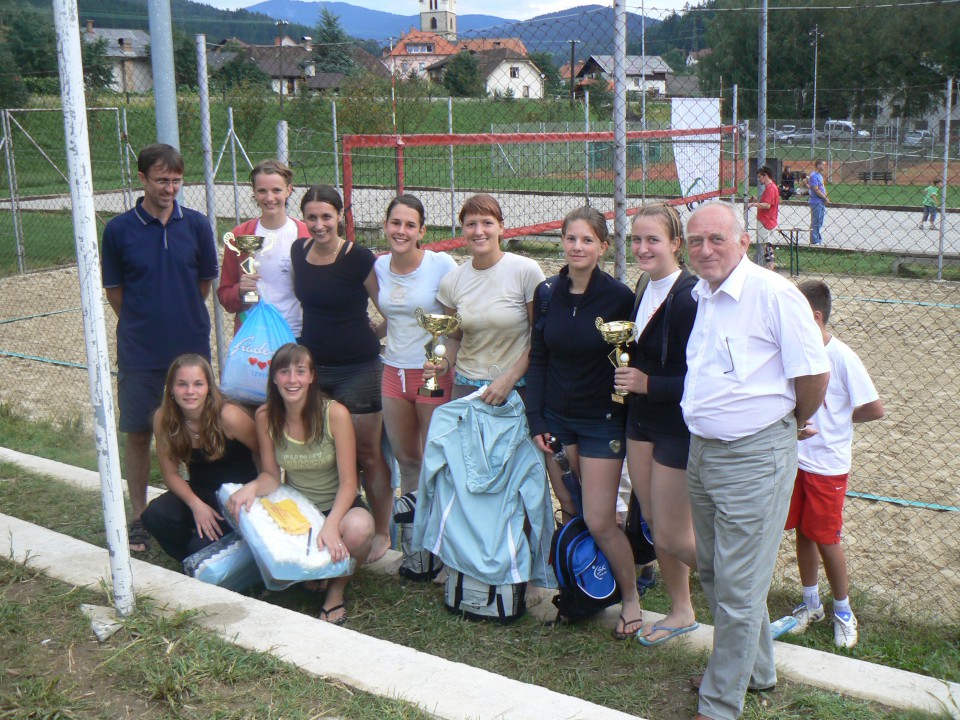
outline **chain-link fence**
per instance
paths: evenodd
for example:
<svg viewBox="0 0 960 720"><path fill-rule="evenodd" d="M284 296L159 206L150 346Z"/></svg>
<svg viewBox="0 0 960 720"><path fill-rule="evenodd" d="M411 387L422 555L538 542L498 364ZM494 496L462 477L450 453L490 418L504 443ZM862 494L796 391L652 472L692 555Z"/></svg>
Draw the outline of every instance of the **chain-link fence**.
<svg viewBox="0 0 960 720"><path fill-rule="evenodd" d="M607 266L631 283L637 275L623 242L629 210L645 200L669 199L686 215L695 203L724 195L741 203L757 190L750 181L762 130L755 123L756 87L732 88L702 51L714 37L714 56L722 52L702 13L656 14L632 6L619 26L614 8L578 11L440 40L408 33L376 59L388 72L368 68L336 79L325 73L298 78L260 82L223 69L255 52L208 45L214 174L203 177L199 93L185 85L177 95L181 145L187 164L183 204L203 209L205 181L214 183L220 233L258 212L246 176L261 158L284 156L294 170L297 189L289 204L294 215L303 187L320 181L336 185L347 194L356 239L376 246L385 205L400 187L421 196L427 206L431 242L456 238L456 215L467 194L493 191L505 208L513 247L553 266L558 256L556 228L568 210L587 202L607 213L617 229L618 253ZM861 98L863 87L825 85L816 120L807 76L799 90L771 87L771 108L791 96L795 113L770 112L764 135L765 159L782 185L776 269L797 278L824 278L835 294L831 330L861 355L886 405L887 418L857 428L844 532L853 584L861 600L955 620L960 610L960 495L951 474L960 464L960 430L954 409L959 388L960 247L953 210L920 228L924 192L940 178L937 202L949 205L960 185L956 132L950 130L946 85L924 89L931 101L921 110L913 87L901 93L899 110L875 98L867 116L862 101L840 111L842 97ZM86 416L87 391L62 121L54 93L33 93L28 107L3 111L0 154L0 401L28 416L67 424ZM138 193L135 153L155 138L153 95L141 89L148 67L127 63L120 78L127 84L99 89L89 112L97 216L101 224L131 205ZM829 197L822 247L809 246L810 212L805 181L821 159ZM785 541L779 577L796 583L795 556ZM374 135L390 136L393 144L361 140ZM260 53L282 61L287 48ZM442 136L419 146L414 138L425 135ZM807 55L790 63L814 69ZM336 91L313 92L329 82Z"/></svg>

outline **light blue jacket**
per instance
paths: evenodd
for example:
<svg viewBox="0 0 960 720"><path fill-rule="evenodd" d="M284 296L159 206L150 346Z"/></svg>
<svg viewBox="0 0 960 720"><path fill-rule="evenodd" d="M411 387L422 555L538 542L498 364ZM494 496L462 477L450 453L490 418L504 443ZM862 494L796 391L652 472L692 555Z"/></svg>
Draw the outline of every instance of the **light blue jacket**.
<svg viewBox="0 0 960 720"><path fill-rule="evenodd" d="M413 549L429 549L450 567L492 586L531 581L537 586L556 587L556 579L548 563L554 521L549 484L542 456L530 437L523 402L514 390L502 406L490 406L477 398L456 400L438 407L432 416L420 477L413 537ZM524 530L524 518L529 519L529 539Z"/></svg>

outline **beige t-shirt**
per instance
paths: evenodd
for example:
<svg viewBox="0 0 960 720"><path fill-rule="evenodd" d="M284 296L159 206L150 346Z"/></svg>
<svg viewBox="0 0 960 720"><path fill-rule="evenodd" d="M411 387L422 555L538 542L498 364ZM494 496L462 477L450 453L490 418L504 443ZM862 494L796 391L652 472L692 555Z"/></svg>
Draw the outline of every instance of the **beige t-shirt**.
<svg viewBox="0 0 960 720"><path fill-rule="evenodd" d="M455 310L461 315L463 338L456 365L457 372L472 380L489 380L511 367L528 349L531 329L526 305L533 300L535 288L546 278L538 264L532 259L505 252L503 256L493 267L483 270L475 270L470 260L448 274L441 280L437 297L442 304Z"/></svg>

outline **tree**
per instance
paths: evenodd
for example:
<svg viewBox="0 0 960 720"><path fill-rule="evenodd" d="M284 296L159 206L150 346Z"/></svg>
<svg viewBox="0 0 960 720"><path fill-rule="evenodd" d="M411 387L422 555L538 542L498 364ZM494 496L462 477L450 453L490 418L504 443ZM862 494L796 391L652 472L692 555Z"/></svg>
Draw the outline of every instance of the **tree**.
<svg viewBox="0 0 960 720"><path fill-rule="evenodd" d="M185 33L175 29L173 38L174 46L173 50L176 86L193 89L198 88L197 57L196 46L193 38Z"/></svg>
<svg viewBox="0 0 960 720"><path fill-rule="evenodd" d="M544 76L544 92L545 96L556 95L563 95L567 91L567 87L560 75L559 70L555 62L552 54L548 52L535 52L529 54L529 58Z"/></svg>
<svg viewBox="0 0 960 720"><path fill-rule="evenodd" d="M264 72L248 57L244 53L241 47L227 44L221 52L234 53L233 57L210 75L215 88L221 89L225 101L229 92L240 85L247 88L266 89L271 88L271 78Z"/></svg>
<svg viewBox="0 0 960 720"><path fill-rule="evenodd" d="M0 27L0 78L0 98L4 98L0 104L6 107L22 107L28 99L28 93L22 77L14 71L15 65L12 54L7 44L5 31Z"/></svg>
<svg viewBox="0 0 960 720"><path fill-rule="evenodd" d="M485 85L480 73L479 63L472 53L465 51L461 51L447 64L443 79L443 84L452 97L482 97L486 95Z"/></svg>
<svg viewBox="0 0 960 720"><path fill-rule="evenodd" d="M318 24L314 32L314 60L316 72L352 74L356 67L349 53L349 48L353 41L347 34L340 24L339 16L335 15L324 5L321 10Z"/></svg>

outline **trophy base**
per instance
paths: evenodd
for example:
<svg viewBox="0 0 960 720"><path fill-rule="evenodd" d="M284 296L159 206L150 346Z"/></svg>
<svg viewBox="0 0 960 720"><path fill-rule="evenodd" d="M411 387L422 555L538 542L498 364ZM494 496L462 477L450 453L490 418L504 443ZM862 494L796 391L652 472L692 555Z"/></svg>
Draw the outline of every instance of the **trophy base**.
<svg viewBox="0 0 960 720"><path fill-rule="evenodd" d="M260 299L257 293L250 291L241 295L241 301L245 304L254 304L259 303Z"/></svg>
<svg viewBox="0 0 960 720"><path fill-rule="evenodd" d="M444 396L444 390L441 388L435 388L421 387L418 391L418 395L422 397L438 398Z"/></svg>
<svg viewBox="0 0 960 720"><path fill-rule="evenodd" d="M621 404L625 404L625 396L615 393L611 395L611 400L616 403Z"/></svg>

